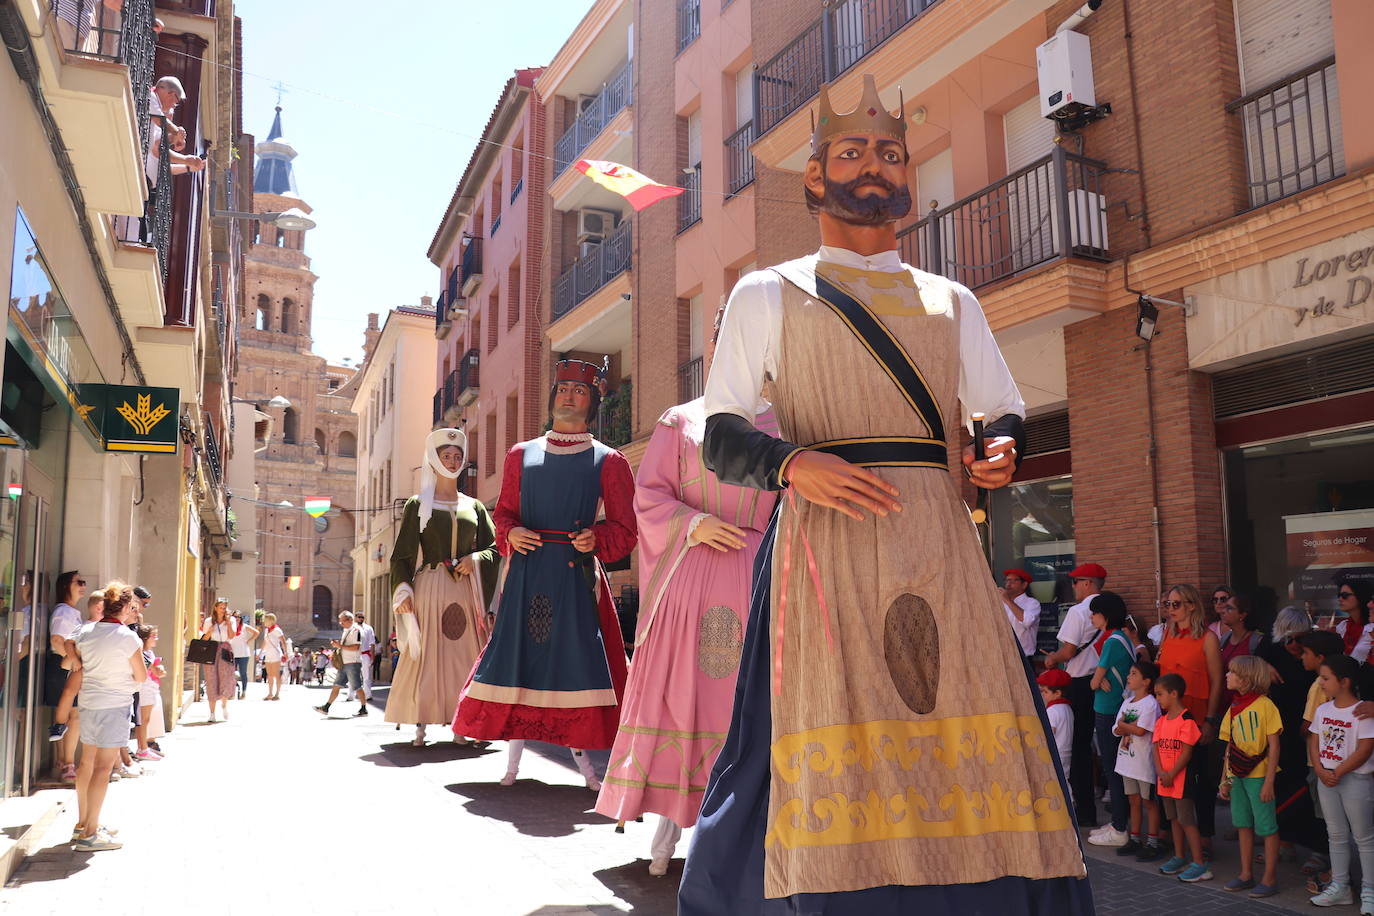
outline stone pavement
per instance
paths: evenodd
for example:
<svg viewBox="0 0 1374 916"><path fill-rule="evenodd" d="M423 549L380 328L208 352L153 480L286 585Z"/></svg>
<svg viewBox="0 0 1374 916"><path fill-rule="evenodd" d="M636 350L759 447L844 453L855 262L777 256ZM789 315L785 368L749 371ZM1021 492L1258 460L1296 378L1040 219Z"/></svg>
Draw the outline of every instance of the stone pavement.
<svg viewBox="0 0 1374 916"><path fill-rule="evenodd" d="M205 704L192 705L179 728L161 742L169 757L140 778L111 785L103 821L120 829L121 850L77 855L67 843L75 817L75 801L0 895L0 914L168 911L213 915L266 906L274 913L478 913L490 916L673 915L681 857L666 878L649 878L645 855L654 823L630 824L622 836L592 810L594 796L583 787L566 750L530 744L516 787L496 785L504 770L504 745L466 749L442 740L422 749L410 747L411 729L394 730L375 709L367 719L346 718L357 706L338 704L327 721L309 708L323 700L323 688L287 687L280 702L262 702L262 687L253 685L249 700L230 703L231 721L207 726ZM1100 916L1282 913L1281 908L1228 895L1218 889L1228 870L1211 886L1184 886L1094 850L1090 866ZM1293 896L1288 906L1310 912L1304 898ZM448 738L448 730L431 728L431 738Z"/></svg>

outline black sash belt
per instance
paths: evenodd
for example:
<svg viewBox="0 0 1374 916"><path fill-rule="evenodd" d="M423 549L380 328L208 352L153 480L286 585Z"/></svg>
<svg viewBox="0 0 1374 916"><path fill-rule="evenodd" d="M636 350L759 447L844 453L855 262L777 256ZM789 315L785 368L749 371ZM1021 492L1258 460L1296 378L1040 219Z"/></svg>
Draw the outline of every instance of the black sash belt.
<svg viewBox="0 0 1374 916"><path fill-rule="evenodd" d="M808 449L833 454L852 464L867 467L922 467L948 470L947 450L944 443L934 439L905 437L866 437L824 441L809 445Z"/></svg>

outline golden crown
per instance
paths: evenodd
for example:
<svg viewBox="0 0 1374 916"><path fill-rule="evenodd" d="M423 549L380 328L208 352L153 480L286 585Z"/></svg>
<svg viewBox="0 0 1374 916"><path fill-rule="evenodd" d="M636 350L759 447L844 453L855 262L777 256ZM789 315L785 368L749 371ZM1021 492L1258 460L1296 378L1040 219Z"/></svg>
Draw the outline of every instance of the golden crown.
<svg viewBox="0 0 1374 916"><path fill-rule="evenodd" d="M858 104L850 113L838 114L831 107L829 94L830 84L821 85L818 97L818 114L813 114L812 150L817 150L824 143L839 135L860 132L871 132L890 137L905 143L906 127L904 117L904 101L899 87L899 107L895 115L885 109L879 95L874 76L870 74L863 74L863 91Z"/></svg>

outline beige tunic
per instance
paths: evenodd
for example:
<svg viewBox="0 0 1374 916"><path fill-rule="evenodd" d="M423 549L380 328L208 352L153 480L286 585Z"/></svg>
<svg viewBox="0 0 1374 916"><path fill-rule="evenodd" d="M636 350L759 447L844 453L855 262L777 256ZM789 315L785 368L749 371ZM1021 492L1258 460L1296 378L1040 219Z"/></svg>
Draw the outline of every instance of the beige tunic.
<svg viewBox="0 0 1374 916"><path fill-rule="evenodd" d="M784 498L774 548L769 656L774 665L772 770L765 850L765 896L855 890L873 886L973 883L1013 874L1033 878L1083 875L1084 865L1042 727L975 530L950 472L922 467L877 467L873 472L898 487L904 512L859 522L794 497ZM783 286L781 350L775 382L776 410L785 438L802 445L860 437L928 437L931 433L870 353L829 307L788 283ZM916 272L887 274L820 262L817 271L875 312L916 363L950 432L959 426L958 296ZM806 546L822 588L818 597ZM816 397L818 379L827 385L826 397Z"/></svg>

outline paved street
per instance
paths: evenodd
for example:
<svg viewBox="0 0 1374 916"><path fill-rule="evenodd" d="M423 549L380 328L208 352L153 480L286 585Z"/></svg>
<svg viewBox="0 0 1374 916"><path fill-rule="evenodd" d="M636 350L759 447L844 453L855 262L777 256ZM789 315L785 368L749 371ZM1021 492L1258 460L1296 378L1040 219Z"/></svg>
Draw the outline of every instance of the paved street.
<svg viewBox="0 0 1374 916"><path fill-rule="evenodd" d="M566 751L530 745L515 788L496 785L504 770L504 744L485 749L459 748L445 741L420 750L410 746L411 730L387 726L376 709L366 721L342 717L356 706L339 706L327 722L309 708L323 699L323 689L288 687L281 702L265 703L256 684L248 701L231 704L231 721L206 726L204 704L191 707L179 728L162 743L169 756L141 778L112 785L104 821L120 830L123 850L75 855L66 843L75 820L74 799L45 841L0 895L0 912L22 914L157 910L217 914L268 904L274 912L352 914L389 912L539 916L673 913L680 858L667 878L649 878L644 855L653 824L629 825L624 836L591 810L594 798L581 784ZM1219 890L1235 851L1223 847L1218 882L1193 887L1118 863L1112 855L1090 862L1100 915L1266 914L1310 909L1295 889L1284 895L1282 907L1233 897ZM1287 883L1296 884L1296 869L1285 865Z"/></svg>

